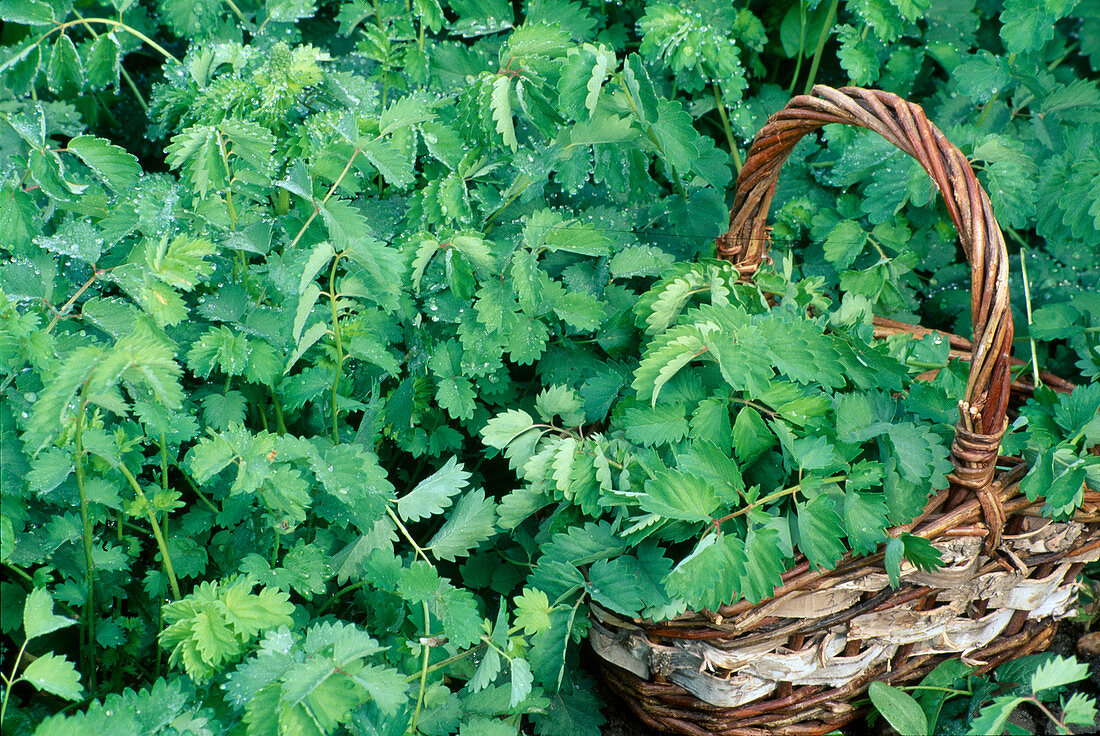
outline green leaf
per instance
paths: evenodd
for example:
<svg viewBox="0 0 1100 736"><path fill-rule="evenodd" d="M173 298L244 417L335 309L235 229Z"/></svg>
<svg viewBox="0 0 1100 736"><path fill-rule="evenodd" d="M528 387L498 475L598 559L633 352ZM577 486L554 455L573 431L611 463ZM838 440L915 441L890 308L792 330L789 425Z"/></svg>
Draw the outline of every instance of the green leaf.
<svg viewBox="0 0 1100 736"><path fill-rule="evenodd" d="M560 416L565 426L577 426L584 422L583 405L582 400L575 390L559 384L555 384L546 388L536 397L535 404L536 411L544 421L549 422L555 417Z"/></svg>
<svg viewBox="0 0 1100 736"><path fill-rule="evenodd" d="M839 517L834 510L831 500L826 495L819 495L809 502L797 504L797 518L799 534L799 547L815 569L832 569L845 552L845 547L841 540L844 536L844 528Z"/></svg>
<svg viewBox="0 0 1100 736"><path fill-rule="evenodd" d="M389 184L399 188L403 188L414 182L416 178L413 167L413 162L403 149L389 141L378 139L367 144L361 149L363 154Z"/></svg>
<svg viewBox="0 0 1100 736"><path fill-rule="evenodd" d="M510 661L511 684L509 702L509 708L516 708L531 693L534 679L531 668L527 660L520 657L513 657Z"/></svg>
<svg viewBox="0 0 1100 736"><path fill-rule="evenodd" d="M746 559L743 542L734 535L726 534L720 536L712 534L703 538L693 552L676 565L663 581L670 594L680 596L694 608L703 608L713 611L736 600L739 582L746 573Z"/></svg>
<svg viewBox="0 0 1100 736"><path fill-rule="evenodd" d="M837 57L841 67L846 71L852 83L858 85L868 85L875 82L878 78L880 73L880 65L874 46L857 28L847 24L842 24L836 27L836 33L840 43L840 47L837 52Z"/></svg>
<svg viewBox="0 0 1100 736"><path fill-rule="evenodd" d="M166 161L172 169L181 169L185 178L198 194L200 198L205 198L209 192L224 189L227 185L230 173L223 157L217 130L213 126L203 125L195 125L172 137L171 142L165 149Z"/></svg>
<svg viewBox="0 0 1100 736"><path fill-rule="evenodd" d="M329 264L335 253L332 244L327 241L321 241L312 247L301 277L298 288L298 295L305 293L307 287L317 276L325 266Z"/></svg>
<svg viewBox="0 0 1100 736"><path fill-rule="evenodd" d="M441 513L453 503L453 497L469 485L470 474L458 462L457 457L452 457L437 471L419 483L409 492L397 500L397 510L402 519L413 522Z"/></svg>
<svg viewBox="0 0 1100 736"><path fill-rule="evenodd" d="M49 592L43 588L34 588L27 596L24 604L23 623L26 640L30 640L50 633L54 631L77 623L75 620L53 614L53 600Z"/></svg>
<svg viewBox="0 0 1100 736"><path fill-rule="evenodd" d="M942 558L940 553L929 540L907 533L903 533L900 538L903 545L903 552L905 559L919 569L926 572L934 571L942 565Z"/></svg>
<svg viewBox="0 0 1100 736"><path fill-rule="evenodd" d="M166 238L158 244L146 243L146 264L150 273L165 284L184 291L190 291L214 271L214 265L206 259L217 251L215 246L208 240L186 236L179 236L168 242Z"/></svg>
<svg viewBox="0 0 1100 736"><path fill-rule="evenodd" d="M118 41L113 33L108 33L100 36L94 40L87 58L87 75L88 85L95 89L103 89L111 85L118 86L120 78L121 65L120 60L120 47Z"/></svg>
<svg viewBox="0 0 1100 736"><path fill-rule="evenodd" d="M1000 17L1001 23L1000 35L1010 53L1015 54L1038 50L1055 36L1055 23L1076 5L1076 0L1049 0L1045 2L1037 3L1026 0L1005 0L1004 7Z"/></svg>
<svg viewBox="0 0 1100 736"><path fill-rule="evenodd" d="M661 389L685 366L697 358L706 357L711 348L706 334L693 325L684 325L668 330L650 344L636 370L632 385L641 400L649 399L652 406L656 406Z"/></svg>
<svg viewBox="0 0 1100 736"><path fill-rule="evenodd" d="M885 553L884 565L887 571L891 586L896 589L900 583L900 565L903 558L904 544L900 538L896 537L890 537L887 542Z"/></svg>
<svg viewBox="0 0 1100 736"><path fill-rule="evenodd" d="M587 591L593 600L612 611L631 618L637 615L645 604L641 596L641 591L637 583L636 571L622 558L612 560L598 560L589 569Z"/></svg>
<svg viewBox="0 0 1100 736"><path fill-rule="evenodd" d="M68 142L67 149L75 154L117 193L128 193L133 189L142 173L142 169L136 157L124 149L101 138L90 136L77 136Z"/></svg>
<svg viewBox="0 0 1100 736"><path fill-rule="evenodd" d="M448 515L447 520L431 539L427 546L435 556L441 559L452 561L458 557L467 556L471 550L492 536L496 530L496 505L492 498L486 498L484 490L476 489L460 498Z"/></svg>
<svg viewBox="0 0 1100 736"><path fill-rule="evenodd" d="M982 708L977 715L970 722L967 732L968 736L987 736L1003 733L1009 718L1016 707L1026 701L1022 698L1009 695L995 697L991 704Z"/></svg>
<svg viewBox="0 0 1100 736"><path fill-rule="evenodd" d="M426 98L416 95L409 95L395 100L382 112L379 118L379 135L384 136L403 128L429 121L434 117Z"/></svg>
<svg viewBox="0 0 1100 736"><path fill-rule="evenodd" d="M491 103L492 119L495 124L495 129L502 137L503 143L514 151L518 149L518 143L515 132L512 114L511 101L511 78L507 75L500 75L492 82Z"/></svg>
<svg viewBox="0 0 1100 736"><path fill-rule="evenodd" d="M53 45L46 71L47 80L49 89L63 99L75 96L84 88L84 69L74 44L67 34L60 33Z"/></svg>
<svg viewBox="0 0 1100 736"><path fill-rule="evenodd" d="M863 493L850 489L845 496L845 517L849 543L853 551L859 553L869 553L874 551L880 543L886 540L885 530L888 526L885 500L880 493Z"/></svg>
<svg viewBox="0 0 1100 736"><path fill-rule="evenodd" d="M63 656L51 652L39 656L27 666L20 678L32 684L38 689L68 700L77 701L83 697L83 689L80 683L80 675L76 670L74 664Z"/></svg>
<svg viewBox="0 0 1100 736"><path fill-rule="evenodd" d="M733 425L733 449L738 460L745 464L750 463L771 447L777 444L777 439L767 425L758 411L751 407L745 406L738 413Z"/></svg>
<svg viewBox="0 0 1100 736"><path fill-rule="evenodd" d="M845 269L849 267L862 250L867 240L867 234L857 222L850 220L843 220L836 224L830 232L825 241L824 248L825 256L838 269Z"/></svg>
<svg viewBox="0 0 1100 736"><path fill-rule="evenodd" d="M665 404L651 407L630 407L624 414L625 433L629 440L646 445L655 445L678 442L686 436L688 431L688 422L685 416L685 406L677 404Z"/></svg>
<svg viewBox="0 0 1100 736"><path fill-rule="evenodd" d="M0 9L0 19L6 21L25 25L38 26L50 25L56 22L54 10L52 6L41 0L7 0Z"/></svg>
<svg viewBox="0 0 1100 736"><path fill-rule="evenodd" d="M744 573L741 577L740 586L744 598L753 603L758 603L771 596L776 588L782 585L782 574L785 568L785 557L779 546L779 535L773 528L756 527L749 533L745 547L746 560Z"/></svg>
<svg viewBox="0 0 1100 736"><path fill-rule="evenodd" d="M1095 700L1084 693L1080 692L1071 694L1069 698L1062 702L1062 721L1068 724L1090 727L1096 725L1098 712Z"/></svg>
<svg viewBox="0 0 1100 736"><path fill-rule="evenodd" d="M408 699L408 685L403 674L395 669L373 665L367 665L352 673L347 674L353 682L364 689L381 712L389 716L394 716Z"/></svg>
<svg viewBox="0 0 1100 736"><path fill-rule="evenodd" d="M534 425L534 421L528 413L522 410L510 409L489 420L481 432L485 445L499 449L504 449L521 435L532 429Z"/></svg>
<svg viewBox="0 0 1100 736"><path fill-rule="evenodd" d="M601 704L596 695L596 683L578 672L574 672L549 698L549 704L545 712L531 714L536 734L540 736L560 736L565 733L574 736L600 736L602 732L601 726L606 722L600 711Z"/></svg>
<svg viewBox="0 0 1100 736"><path fill-rule="evenodd" d="M718 507L719 499L714 490L704 481L698 477L673 470L663 470L645 484L645 493L639 497L639 502L644 510L669 518L697 522L711 520L711 515Z"/></svg>
<svg viewBox="0 0 1100 736"><path fill-rule="evenodd" d="M927 736L929 729L925 714L915 699L907 693L897 688L874 680L869 687L869 696L876 709L901 736Z"/></svg>
<svg viewBox="0 0 1100 736"><path fill-rule="evenodd" d="M1089 677L1089 669L1086 663L1078 662L1075 657L1064 657L1056 656L1041 664L1031 678L1030 686L1033 693L1038 693L1053 688L1067 685Z"/></svg>
<svg viewBox="0 0 1100 736"><path fill-rule="evenodd" d="M545 631L550 627L550 617L551 607L545 592L525 588L521 594L514 599L516 625L522 627L525 633L529 636Z"/></svg>

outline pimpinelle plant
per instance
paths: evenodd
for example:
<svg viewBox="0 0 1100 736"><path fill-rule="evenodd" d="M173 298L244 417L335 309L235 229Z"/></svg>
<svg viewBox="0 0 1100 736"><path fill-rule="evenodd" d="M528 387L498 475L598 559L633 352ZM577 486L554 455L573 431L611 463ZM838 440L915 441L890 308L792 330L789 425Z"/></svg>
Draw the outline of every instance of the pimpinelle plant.
<svg viewBox="0 0 1100 736"><path fill-rule="evenodd" d="M589 600L656 617L737 594L760 598L796 549L826 566L841 548L865 549L918 504L915 481L943 471L944 414L960 372L949 364L929 386L910 382L916 372L947 365L943 345L871 345L864 322L871 308L911 316L924 296L952 284L943 217L913 214L925 192L897 166L866 166L877 153L858 137L816 141L781 196L776 238L815 240L800 268L782 269L761 288L781 302L773 315L720 264L701 260L726 218L724 195L748 137L786 99L787 75L793 88L864 62L858 81L914 90L952 121L975 99L990 110L969 135L997 207L1016 206L1032 286L1036 366L1048 355L1091 376L1095 309L1069 289L1090 276L1073 261L1087 224L1091 42L1088 9L1052 9L1054 35L1023 39L1019 15L981 10L952 26L922 7L880 12L858 4L792 3L779 19L743 7L654 3L598 8L573 2L433 2L80 4L9 0L0 59L0 453L0 541L5 733L152 732L164 725L210 733L598 734L594 683L574 666ZM1052 514L1072 508L1071 480L1093 473L1086 394L1071 408L1048 394L1029 413L1025 444L1065 492L1051 495ZM765 367L719 335L728 332L749 341L763 329L821 349L812 379L777 345ZM828 367L870 349L885 373L838 381ZM867 213L841 187L888 189L900 198ZM72 625L41 632L23 623L49 599ZM1000 22L1013 48L989 65L977 42ZM883 38L932 49L889 65ZM891 554L933 564L919 542L899 536ZM713 589L692 585L692 574L730 562ZM1053 155L1035 190L1018 173ZM965 66L973 83L943 82L942 66ZM854 437L865 411L882 432ZM1081 197L1046 197L1065 180ZM1023 133L1039 117L1047 133Z"/></svg>

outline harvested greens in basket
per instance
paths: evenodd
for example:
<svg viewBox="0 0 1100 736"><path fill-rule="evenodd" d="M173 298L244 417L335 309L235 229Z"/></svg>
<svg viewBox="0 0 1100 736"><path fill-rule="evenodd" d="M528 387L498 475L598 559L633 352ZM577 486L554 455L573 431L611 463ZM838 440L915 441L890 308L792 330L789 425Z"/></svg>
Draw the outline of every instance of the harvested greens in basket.
<svg viewBox="0 0 1100 736"><path fill-rule="evenodd" d="M886 528L910 522L923 509L932 488L945 487L950 443L966 368L947 361L948 346L945 338L875 340L868 315L848 300L833 304L822 292L820 280L787 281L779 274L768 280L779 298L773 308L760 288L738 283L738 271L724 261L677 265L639 300L634 315L645 336L637 368L611 363L591 375L578 391L558 385L540 392L530 411L514 409L496 415L482 433L487 444L501 449L525 483L501 500L501 524L515 528L531 515L551 514L574 523L584 517L600 524L568 530L569 544L550 545L529 583L556 598L587 591L596 602L623 615L662 619L693 609L714 609L742 598L757 602L769 596L799 550L815 568L831 568L845 552L868 553L887 540ZM891 556L894 576L902 555L920 568L934 567L939 556L924 539L902 534L890 541L903 554ZM946 367L928 382L914 380L931 365ZM577 560L575 545L592 548Z"/></svg>

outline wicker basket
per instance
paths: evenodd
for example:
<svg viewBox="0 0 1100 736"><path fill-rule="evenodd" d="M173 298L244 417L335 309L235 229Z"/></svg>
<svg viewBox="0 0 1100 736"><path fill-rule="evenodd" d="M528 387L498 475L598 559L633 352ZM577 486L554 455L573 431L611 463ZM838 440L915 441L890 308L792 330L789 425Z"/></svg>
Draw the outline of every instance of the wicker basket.
<svg viewBox="0 0 1100 736"><path fill-rule="evenodd" d="M801 137L831 122L872 129L920 162L943 195L972 269L973 342L949 335L954 353L970 359L969 377L952 448L953 471L950 486L935 493L918 519L899 529L928 539L941 551L945 566L930 574L902 565L901 586L890 588L882 554L843 558L833 570L812 571L804 559L796 562L772 597L758 605L742 602L661 622L626 621L594 605L590 638L608 683L652 728L701 736L818 735L834 730L862 714L853 703L873 680L894 683L917 681L944 659L958 655L984 671L1014 657L1044 649L1052 639L1057 620L1072 613L1076 598L1076 577L1085 563L1100 559L1100 495L1089 491L1074 521L1055 523L1039 515L1040 503L1029 502L1017 487L1027 468L1020 459L997 455L1010 407L1031 392L1032 386L1011 381L1013 327L1009 308L1007 254L991 205L964 156L928 121L920 107L891 94L863 89L816 86L811 95L797 97L769 120L754 141L738 180L729 231L717 239L718 252L750 279L767 254L766 218L781 167ZM875 320L879 335L928 331L884 320ZM1049 384L1064 391L1073 387L1048 375Z"/></svg>

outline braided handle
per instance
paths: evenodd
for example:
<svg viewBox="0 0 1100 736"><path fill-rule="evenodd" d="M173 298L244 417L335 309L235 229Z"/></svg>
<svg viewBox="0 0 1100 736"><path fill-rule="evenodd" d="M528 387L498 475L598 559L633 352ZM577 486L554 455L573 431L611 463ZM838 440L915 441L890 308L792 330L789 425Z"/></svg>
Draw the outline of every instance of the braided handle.
<svg viewBox="0 0 1100 736"><path fill-rule="evenodd" d="M963 154L929 121L920 107L888 92L849 87L838 90L817 84L810 95L796 96L784 109L773 115L755 138L737 181L729 231L717 239L718 256L734 263L745 277L750 277L765 258L769 239L766 221L780 169L801 137L832 122L871 129L920 162L941 192L972 269L971 307L974 335L969 375L953 448L954 482L977 491L993 534L998 537L1005 516L989 492L1001 437L1005 430L1011 378L1009 368L1014 327L1009 308L1007 255L1001 230L994 217L990 202Z"/></svg>

